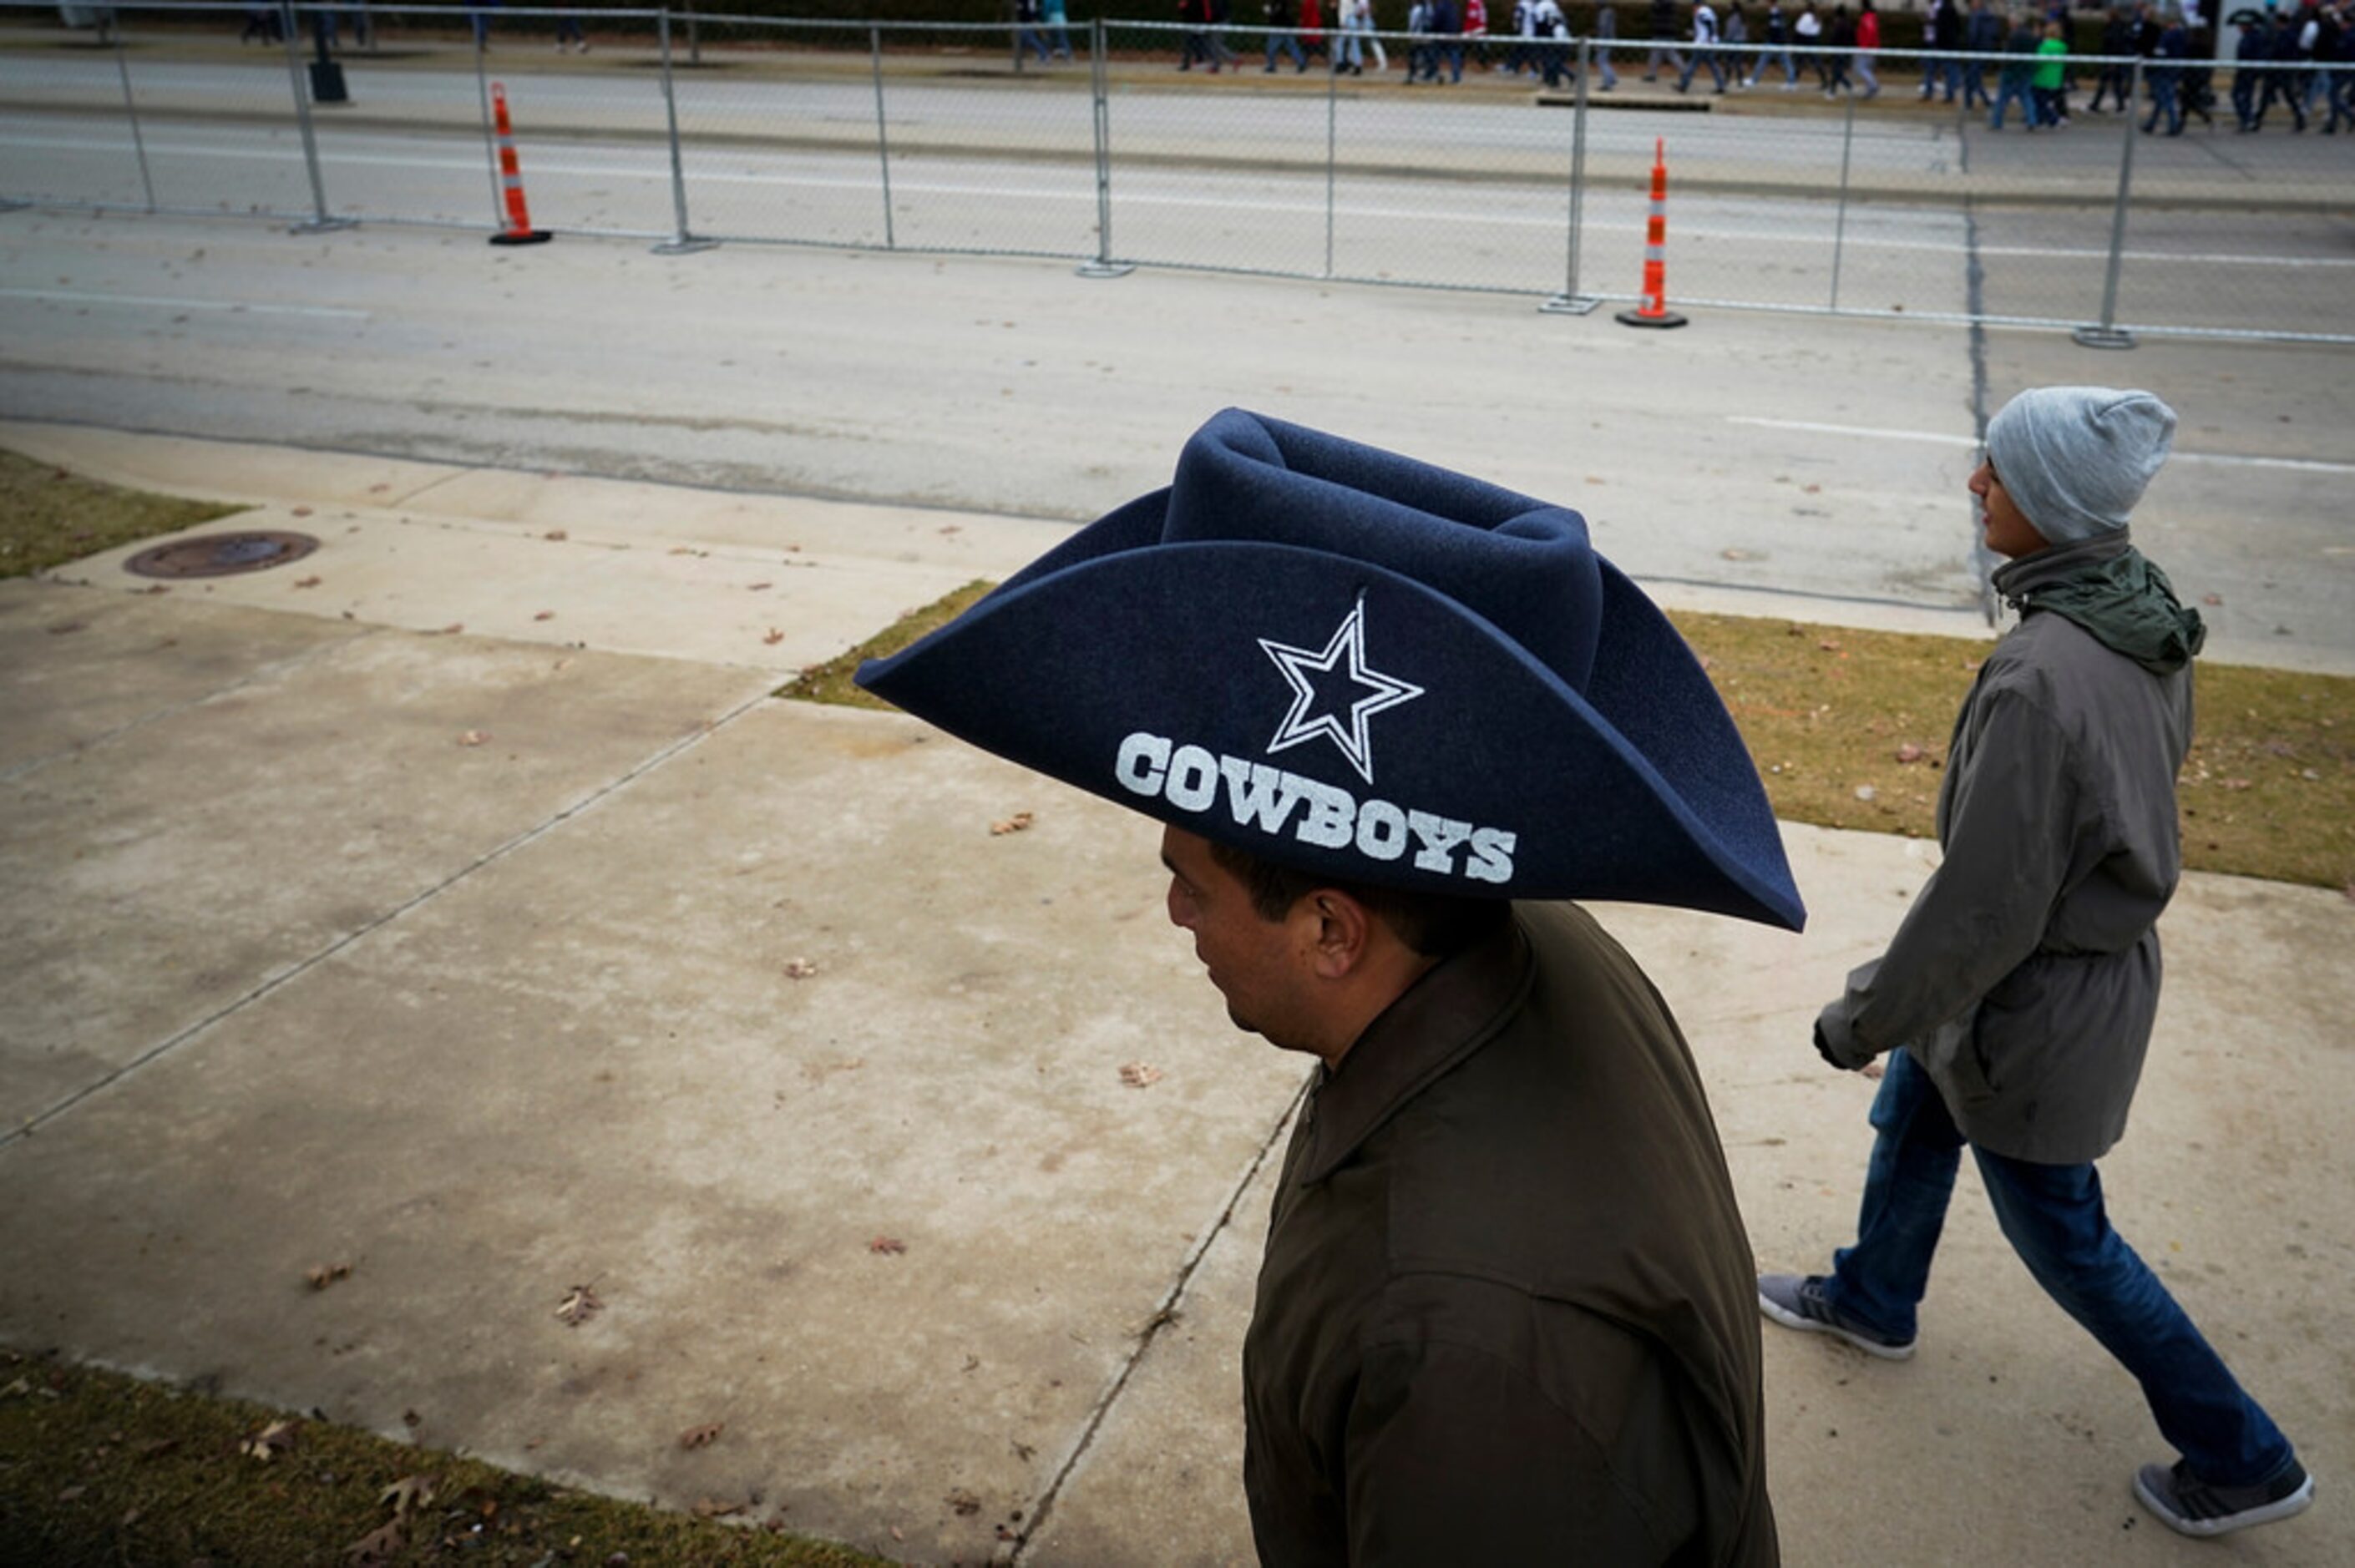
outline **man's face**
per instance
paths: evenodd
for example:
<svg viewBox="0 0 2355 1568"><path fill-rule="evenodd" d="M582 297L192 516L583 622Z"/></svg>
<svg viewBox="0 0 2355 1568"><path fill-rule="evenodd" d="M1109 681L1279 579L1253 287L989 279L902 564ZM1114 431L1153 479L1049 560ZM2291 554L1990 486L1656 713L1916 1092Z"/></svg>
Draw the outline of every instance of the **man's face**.
<svg viewBox="0 0 2355 1568"><path fill-rule="evenodd" d="M1196 956L1225 1000L1231 1021L1241 1029L1259 1033L1282 1049L1304 1049L1308 1035L1300 1026L1305 1007L1308 952L1315 926L1288 919L1270 922L1258 916L1246 884L1214 858L1208 840L1170 825L1164 830L1161 858L1172 875L1167 903L1171 922L1193 935Z"/></svg>
<svg viewBox="0 0 2355 1568"><path fill-rule="evenodd" d="M1984 460L1969 479L1967 488L1982 502L1985 536L1988 548L2007 557L2015 559L2048 547L2048 541L2038 532L2012 501L1989 461Z"/></svg>

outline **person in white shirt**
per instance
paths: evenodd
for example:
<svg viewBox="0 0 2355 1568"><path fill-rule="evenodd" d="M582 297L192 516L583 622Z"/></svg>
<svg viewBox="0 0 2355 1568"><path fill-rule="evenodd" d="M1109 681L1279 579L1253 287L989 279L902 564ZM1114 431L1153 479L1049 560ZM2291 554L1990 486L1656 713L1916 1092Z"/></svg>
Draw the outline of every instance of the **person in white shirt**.
<svg viewBox="0 0 2355 1568"><path fill-rule="evenodd" d="M1719 37L1716 14L1707 0L1698 0L1693 8L1692 38L1695 47L1675 87L1680 94L1688 91L1691 79L1700 68L1706 66L1714 79L1716 93L1722 94L1726 90L1726 78L1715 48Z"/></svg>

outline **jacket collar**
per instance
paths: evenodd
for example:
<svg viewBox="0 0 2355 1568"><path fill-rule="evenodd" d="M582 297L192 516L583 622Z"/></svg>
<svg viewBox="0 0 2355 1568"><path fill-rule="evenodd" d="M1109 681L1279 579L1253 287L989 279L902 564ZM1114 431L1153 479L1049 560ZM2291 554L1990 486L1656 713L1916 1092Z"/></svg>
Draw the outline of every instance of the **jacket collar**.
<svg viewBox="0 0 2355 1568"><path fill-rule="evenodd" d="M1410 1099L1493 1037L1518 1010L1530 986L1534 968L1529 946L1517 918L1508 918L1496 935L1433 968L1369 1025L1335 1069L1321 1069L1305 1130L1308 1142L1298 1174L1304 1186L1325 1180Z"/></svg>
<svg viewBox="0 0 2355 1568"><path fill-rule="evenodd" d="M2091 566L2104 564L2123 556L2131 546L2131 528L2122 528L2087 539L2046 548L2007 563L1993 573L1991 582L1998 593L2019 608L2016 602L2027 594Z"/></svg>

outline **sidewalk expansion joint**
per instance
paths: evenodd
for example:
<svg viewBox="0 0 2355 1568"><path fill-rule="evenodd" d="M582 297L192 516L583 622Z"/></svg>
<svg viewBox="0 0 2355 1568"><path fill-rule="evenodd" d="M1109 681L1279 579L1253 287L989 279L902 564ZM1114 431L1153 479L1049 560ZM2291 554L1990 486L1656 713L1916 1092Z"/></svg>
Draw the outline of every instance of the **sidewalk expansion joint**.
<svg viewBox="0 0 2355 1568"><path fill-rule="evenodd" d="M313 659L378 634L385 628L367 627L347 637L327 641L250 670L235 680L203 694L151 710L92 736L79 740L59 750L27 758L0 770L0 783L12 782L59 760L80 755L150 725L200 707L297 667Z"/></svg>
<svg viewBox="0 0 2355 1568"><path fill-rule="evenodd" d="M466 865L352 930L97 1079L0 1134L0 1151L24 1139L88 1099L123 1080L304 975L346 949L477 873L533 842L729 726L742 715L772 699L764 687L686 736L674 740L564 808L489 850Z"/></svg>
<svg viewBox="0 0 2355 1568"><path fill-rule="evenodd" d="M1176 1277L1138 1335L1135 1347L1097 1401L1071 1449L1026 1513L1026 1521L1010 1552L996 1560L1009 1564L1019 1563L1049 1518L1063 1489L1162 1330L1178 1319L1179 1305L1210 1248L1231 1225L1237 1207L1296 1118L1315 1078L1305 1077L1228 1195L1216 1217L1183 1261Z"/></svg>

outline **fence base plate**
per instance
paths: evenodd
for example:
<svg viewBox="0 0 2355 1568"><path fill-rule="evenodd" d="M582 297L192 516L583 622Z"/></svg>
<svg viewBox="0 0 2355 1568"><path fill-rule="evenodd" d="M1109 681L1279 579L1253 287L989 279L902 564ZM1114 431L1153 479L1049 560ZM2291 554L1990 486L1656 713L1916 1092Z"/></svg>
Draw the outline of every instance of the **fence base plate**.
<svg viewBox="0 0 2355 1568"><path fill-rule="evenodd" d="M1575 295L1564 293L1552 296L1538 307L1541 313L1581 315L1588 314L1598 309L1603 302L1599 297L1582 294Z"/></svg>
<svg viewBox="0 0 2355 1568"><path fill-rule="evenodd" d="M2081 345L2091 348L2115 350L2130 350L2137 346L2136 339L2130 333L2112 327L2081 326L2072 333L2073 340Z"/></svg>
<svg viewBox="0 0 2355 1568"><path fill-rule="evenodd" d="M721 242L718 239L685 235L650 246L651 254L667 256L693 254L718 248Z"/></svg>
<svg viewBox="0 0 2355 1568"><path fill-rule="evenodd" d="M1126 276L1135 270L1135 264L1091 260L1075 269L1075 276L1090 279L1114 279Z"/></svg>

